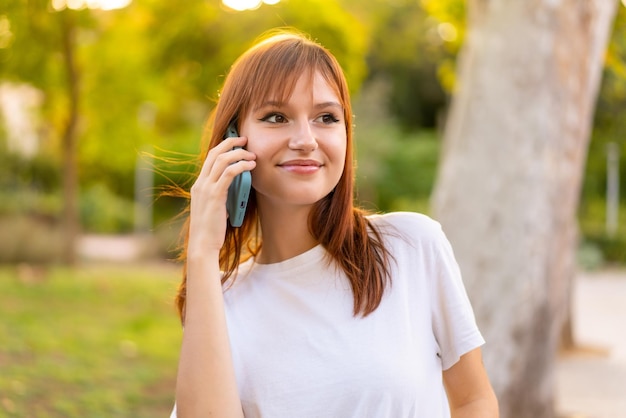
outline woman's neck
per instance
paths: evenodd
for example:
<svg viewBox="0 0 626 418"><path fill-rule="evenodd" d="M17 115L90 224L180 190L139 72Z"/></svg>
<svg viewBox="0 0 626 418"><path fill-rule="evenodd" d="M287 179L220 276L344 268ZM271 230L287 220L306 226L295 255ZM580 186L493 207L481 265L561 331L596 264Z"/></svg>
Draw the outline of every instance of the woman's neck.
<svg viewBox="0 0 626 418"><path fill-rule="evenodd" d="M308 227L308 216L312 206L287 207L283 206L279 207L266 205L259 205L259 213L261 226L262 242L262 248L256 258L258 263L263 264L268 264L280 262L294 257L307 251L316 246L318 242L311 234Z"/></svg>

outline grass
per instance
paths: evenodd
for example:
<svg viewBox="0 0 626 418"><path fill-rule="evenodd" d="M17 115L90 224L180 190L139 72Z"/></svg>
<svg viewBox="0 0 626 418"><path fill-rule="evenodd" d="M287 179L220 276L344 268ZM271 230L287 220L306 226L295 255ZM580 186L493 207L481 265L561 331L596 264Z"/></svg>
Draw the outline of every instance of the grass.
<svg viewBox="0 0 626 418"><path fill-rule="evenodd" d="M91 417L146 417L169 416L173 402L176 367L181 331L172 303L172 299L180 272L172 266L88 265L74 269L17 266L0 268L0 417Z"/></svg>

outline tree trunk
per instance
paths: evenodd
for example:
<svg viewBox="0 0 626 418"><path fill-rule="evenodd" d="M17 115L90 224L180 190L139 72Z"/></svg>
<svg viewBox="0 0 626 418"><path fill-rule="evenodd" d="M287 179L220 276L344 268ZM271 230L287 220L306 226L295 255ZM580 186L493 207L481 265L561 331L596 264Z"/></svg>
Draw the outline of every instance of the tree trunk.
<svg viewBox="0 0 626 418"><path fill-rule="evenodd" d="M64 62L67 75L68 109L68 114L62 138L63 154L63 192L64 200L63 223L64 230L63 261L69 265L74 265L76 261L76 244L79 231L78 198L78 177L76 151L78 116L78 108L79 94L78 87L79 81L77 68L74 55L74 25L71 15L72 11L65 10L60 13L63 48L62 49Z"/></svg>
<svg viewBox="0 0 626 418"><path fill-rule="evenodd" d="M444 136L444 149L432 202L435 216L443 225L455 249L479 323L487 341L484 351L485 363L498 396L503 418L546 418L554 416L554 364L575 266L577 235L576 213L594 106L603 66L603 58L618 0L468 0L468 36L459 60L458 82Z"/></svg>

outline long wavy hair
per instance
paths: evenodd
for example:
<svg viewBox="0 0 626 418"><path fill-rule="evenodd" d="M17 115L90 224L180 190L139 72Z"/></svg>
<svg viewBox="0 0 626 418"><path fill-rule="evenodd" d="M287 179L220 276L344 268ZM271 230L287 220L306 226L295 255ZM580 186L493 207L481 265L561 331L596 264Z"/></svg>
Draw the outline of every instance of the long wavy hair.
<svg viewBox="0 0 626 418"><path fill-rule="evenodd" d="M325 248L329 255L344 271L351 285L354 299L353 315L367 316L379 306L386 286L390 283L389 264L391 257L384 245L381 234L368 220L365 211L354 206L353 199L354 175L352 121L352 111L347 83L342 70L334 56L326 49L303 34L290 30L281 30L268 34L237 59L226 78L217 103L207 122L203 139L205 143L201 157L203 162L210 149L223 141L223 135L231 121L242 120L249 111L259 105L269 96L283 102L290 97L299 78L304 74L313 77L316 72L320 73L335 92L343 107L347 141L344 169L340 179L334 190L314 205L309 215L308 226L314 238ZM220 252L220 267L223 272L222 283L235 278L238 265L258 253L262 245L262 235L259 224L255 193L252 189L242 227L234 228L227 224L225 240ZM176 303L181 320L184 324L187 270L183 266L183 276L177 292ZM189 232L189 219L187 218L183 231L184 240L179 257L185 267ZM183 192L184 196L189 197L189 192Z"/></svg>

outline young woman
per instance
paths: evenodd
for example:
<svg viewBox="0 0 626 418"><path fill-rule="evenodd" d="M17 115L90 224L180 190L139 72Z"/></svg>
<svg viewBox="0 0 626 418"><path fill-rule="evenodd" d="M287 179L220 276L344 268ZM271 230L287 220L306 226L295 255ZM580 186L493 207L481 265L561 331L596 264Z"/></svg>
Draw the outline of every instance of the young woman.
<svg viewBox="0 0 626 418"><path fill-rule="evenodd" d="M345 78L335 58L323 47L300 34L281 31L259 42L236 61L227 77L208 126L209 143L201 171L192 187L184 253L185 271L177 301L184 328L177 381L175 417L257 417L282 418L331 417L343 418L464 417L498 417L497 402L482 364L480 347L484 342L477 328L450 245L436 222L423 215L408 213L370 215L352 205L354 180L351 106ZM251 170L252 190L242 227L234 228L227 222L227 189L236 175ZM235 122L240 137L223 138L230 123Z"/></svg>

